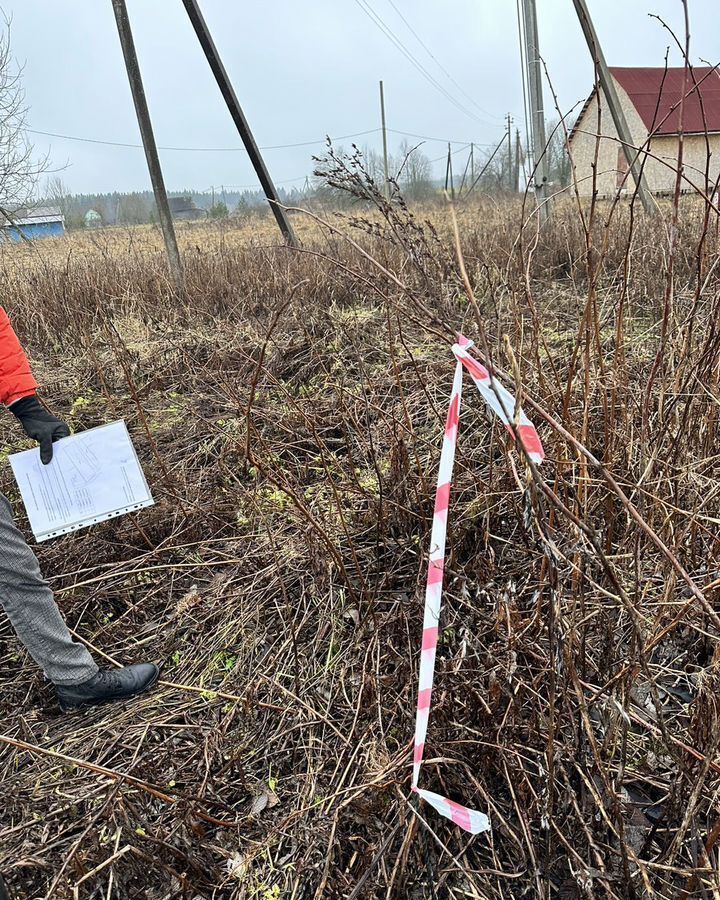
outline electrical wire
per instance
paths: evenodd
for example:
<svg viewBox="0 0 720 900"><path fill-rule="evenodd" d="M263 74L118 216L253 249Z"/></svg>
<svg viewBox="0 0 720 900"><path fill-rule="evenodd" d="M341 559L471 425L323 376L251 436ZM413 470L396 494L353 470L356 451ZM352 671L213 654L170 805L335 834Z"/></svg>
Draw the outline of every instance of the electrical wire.
<svg viewBox="0 0 720 900"><path fill-rule="evenodd" d="M71 141L124 148L143 149L142 144L104 140L32 129L26 129L28 133ZM242 152L245 147L219 148L186 147L170 146L159 146L157 149L184 152ZM396 129L388 128L389 133L431 141L456 144L460 143L469 145L469 141L450 140ZM319 140L289 143L277 145L270 145L259 147L260 150L269 150L295 148L320 145L326 143L326 137ZM331 140L337 141L379 133L382 128L376 128L339 136ZM476 147L495 147L494 143L482 143L474 142Z"/></svg>
<svg viewBox="0 0 720 900"><path fill-rule="evenodd" d="M447 138L441 138L403 131L398 129L388 128L387 131L394 134L426 140L445 143L463 143L468 144L473 143L478 147L495 147L495 142L489 143L467 142L469 141L462 142L454 140L449 142Z"/></svg>
<svg viewBox="0 0 720 900"><path fill-rule="evenodd" d="M470 147L470 142L461 146L455 150L452 150L450 155L454 156ZM431 163L435 163L447 159L447 153L428 161Z"/></svg>
<svg viewBox="0 0 720 900"><path fill-rule="evenodd" d="M491 125L493 124L481 119L460 102L439 83L405 46L392 30L370 5L369 0L353 0L356 4L385 35L393 44L423 76L437 90L460 111L484 125Z"/></svg>
<svg viewBox="0 0 720 900"><path fill-rule="evenodd" d="M421 46L436 64L443 73L464 96L468 100L483 114L495 119L501 120L503 117L490 112L479 105L471 95L467 93L437 58L413 27L405 16L395 3L394 0L388 0L389 3Z"/></svg>
<svg viewBox="0 0 720 900"><path fill-rule="evenodd" d="M80 142L125 148L144 149L142 144L111 141L68 135L32 129L24 129L29 133L49 137ZM196 147L158 146L158 150L169 151L192 152L245 152L244 146L222 148ZM325 143L326 138L320 140L308 141L276 145L270 145L259 147L260 150L272 150L314 146ZM379 132L381 128L375 128L365 131L343 135L332 139L336 141L373 134Z"/></svg>
<svg viewBox="0 0 720 900"><path fill-rule="evenodd" d="M136 149L143 149L142 144L112 141L69 135L33 129L25 129L32 134L97 145ZM452 144L461 144L458 148L452 151L453 156L470 147L471 142L448 141L447 139L434 137L393 129L387 129L389 132L404 136ZM232 148L214 148L159 146L157 149L187 152L236 152L244 150L244 147ZM326 138L322 140L299 142L259 147L262 150L281 149L314 146L325 143ZM373 134L380 132L382 128L377 128L335 137L335 141ZM224 188L236 190L254 189L258 184L229 185L225 184ZM278 185L289 184L307 179L306 174L295 178L274 181ZM432 164L447 158L447 153L428 161ZM474 142L476 147L488 147L496 145Z"/></svg>

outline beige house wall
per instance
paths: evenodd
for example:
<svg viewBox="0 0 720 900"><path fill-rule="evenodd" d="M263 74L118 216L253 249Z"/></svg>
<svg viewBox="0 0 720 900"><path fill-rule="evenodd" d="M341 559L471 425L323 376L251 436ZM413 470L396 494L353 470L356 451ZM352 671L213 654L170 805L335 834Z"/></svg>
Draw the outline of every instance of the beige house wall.
<svg viewBox="0 0 720 900"><path fill-rule="evenodd" d="M570 148L578 191L584 196L592 195L594 186L600 196L614 196L627 166L605 97L601 96L600 119L598 130L598 98L595 94L585 109L570 141ZM674 190L677 165L678 138L674 136L654 137L648 151L659 159L647 158L644 171L650 190L656 193L670 193ZM708 142L705 135L686 135L684 139L684 175L697 187L705 190L705 171L708 160ZM617 92L635 145L640 146L647 140L648 132L627 94L616 81ZM720 134L709 135L710 159L710 181L715 181L720 173ZM635 186L630 175L624 181L624 190L632 192ZM597 148L597 175L593 183L593 165ZM692 190L693 185L684 180L682 190Z"/></svg>

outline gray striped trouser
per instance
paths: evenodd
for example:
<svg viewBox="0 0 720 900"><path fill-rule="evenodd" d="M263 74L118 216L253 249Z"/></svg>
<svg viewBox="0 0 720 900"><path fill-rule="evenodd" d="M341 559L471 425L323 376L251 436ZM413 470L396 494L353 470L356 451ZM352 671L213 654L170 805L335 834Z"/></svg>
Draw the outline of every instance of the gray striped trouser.
<svg viewBox="0 0 720 900"><path fill-rule="evenodd" d="M11 505L0 492L0 602L17 634L36 663L41 666L48 679L58 685L74 685L92 678L97 671L97 666L84 646L74 641L60 613L48 584L42 577L37 559L21 532L14 526Z"/></svg>

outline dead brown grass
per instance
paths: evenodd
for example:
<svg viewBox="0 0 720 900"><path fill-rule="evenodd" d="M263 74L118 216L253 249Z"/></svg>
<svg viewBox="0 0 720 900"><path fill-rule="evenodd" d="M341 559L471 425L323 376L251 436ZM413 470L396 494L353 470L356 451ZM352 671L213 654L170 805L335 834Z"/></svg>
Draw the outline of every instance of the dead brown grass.
<svg viewBox="0 0 720 900"><path fill-rule="evenodd" d="M572 203L559 208L552 228L540 235L518 205L479 203L460 212L463 250L478 307L474 309L459 277L447 214L434 215L437 229L378 199L378 209L331 222L357 244L311 220L300 253L277 246L274 234L199 227L182 230L187 296L172 296L155 232L95 234L50 246L2 251L3 301L32 349L50 401L80 429L123 415L131 427L158 501L156 508L41 548L42 563L78 636L120 663L148 656L165 664L161 688L134 704L62 717L37 672L26 666L7 624L0 631L4 809L0 821L0 868L19 897L217 898L402 897L676 897L717 893L718 711L718 442L720 285L716 234L694 200L682 210L678 245L671 250L664 226L610 206L594 210L586 231ZM495 830L473 839L413 803L408 791L422 586L444 409L452 372L449 338L456 329L481 338L500 369L507 334L549 458L535 478L468 391L451 512L449 572L424 782L489 813ZM23 443L8 427L5 453ZM17 502L6 466L0 485Z"/></svg>

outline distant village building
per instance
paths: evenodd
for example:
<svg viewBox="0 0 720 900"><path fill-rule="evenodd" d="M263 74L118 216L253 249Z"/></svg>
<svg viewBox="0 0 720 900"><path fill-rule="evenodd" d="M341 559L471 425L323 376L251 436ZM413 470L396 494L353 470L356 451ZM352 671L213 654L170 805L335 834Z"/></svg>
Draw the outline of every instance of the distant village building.
<svg viewBox="0 0 720 900"><path fill-rule="evenodd" d="M20 241L24 239L32 240L50 237L64 236L65 230L65 221L60 208L55 206L39 206L31 208L20 208L10 213L6 216L0 216L0 227L3 239L7 240Z"/></svg>
<svg viewBox="0 0 720 900"><path fill-rule="evenodd" d="M103 226L103 219L101 214L96 210L91 208L84 214L84 224L86 228L91 228Z"/></svg>
<svg viewBox="0 0 720 900"><path fill-rule="evenodd" d="M168 200L171 213L174 219L179 220L195 220L205 218L207 214L203 209L199 208L191 197L170 197Z"/></svg>
<svg viewBox="0 0 720 900"><path fill-rule="evenodd" d="M682 98L683 170L690 182L682 181L682 191L693 191L693 184L705 191L713 185L720 173L720 73L711 67L696 67L686 74L684 68L629 68L611 67L610 71L635 145L647 149L652 156L640 156L649 190L658 195L672 194L675 186L681 119L680 109ZM632 194L635 188L604 94L600 91L600 139L598 143L598 93L595 89L586 102L571 133L569 141L577 187L581 195L591 195L594 188L600 196L613 196L621 189ZM592 178L597 148L596 175Z"/></svg>

